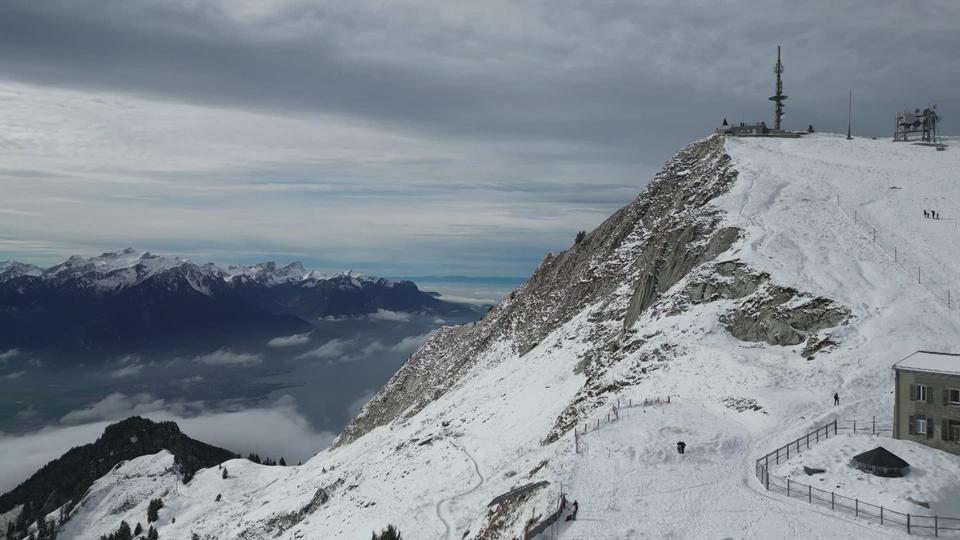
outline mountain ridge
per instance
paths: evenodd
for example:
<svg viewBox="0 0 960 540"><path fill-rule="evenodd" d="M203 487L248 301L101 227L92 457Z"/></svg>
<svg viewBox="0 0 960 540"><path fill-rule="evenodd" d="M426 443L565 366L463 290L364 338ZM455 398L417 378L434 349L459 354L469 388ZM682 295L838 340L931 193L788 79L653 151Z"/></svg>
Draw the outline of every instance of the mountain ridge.
<svg viewBox="0 0 960 540"><path fill-rule="evenodd" d="M350 272L328 275L306 269L299 261L281 266L273 262L223 268L211 263L199 265L180 257L163 257L129 248L88 258L77 255L45 269L17 262L0 263L0 349L47 349L75 354L102 354L189 349L204 343L219 346L238 337L262 342L273 337L307 332L325 318L359 317L383 310L443 314L466 313L472 309L421 291L413 281L396 281Z"/></svg>

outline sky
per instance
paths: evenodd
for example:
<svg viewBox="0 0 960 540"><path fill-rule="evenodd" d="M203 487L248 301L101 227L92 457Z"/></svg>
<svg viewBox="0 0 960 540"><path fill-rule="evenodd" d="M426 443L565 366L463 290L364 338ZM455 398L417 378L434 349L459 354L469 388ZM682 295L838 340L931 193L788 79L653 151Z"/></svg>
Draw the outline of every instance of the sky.
<svg viewBox="0 0 960 540"><path fill-rule="evenodd" d="M854 92L854 134L891 137L896 111L939 103L945 134L959 134L953 111L960 111L959 3L954 0L752 1L531 0L527 1L375 0L4 0L0 10L0 258L50 265L72 254L93 255L126 247L223 263L299 260L319 270L353 269L380 275L525 276L550 252L568 248L577 230L590 230L636 195L666 159L686 144L711 132L725 117L732 122L770 120L776 45L783 46L786 128L846 131L848 89Z"/></svg>

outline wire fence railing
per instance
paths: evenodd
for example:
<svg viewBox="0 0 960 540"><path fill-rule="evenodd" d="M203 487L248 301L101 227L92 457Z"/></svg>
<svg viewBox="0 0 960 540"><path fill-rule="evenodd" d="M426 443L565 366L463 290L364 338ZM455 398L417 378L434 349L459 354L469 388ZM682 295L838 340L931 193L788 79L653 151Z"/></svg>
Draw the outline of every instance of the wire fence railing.
<svg viewBox="0 0 960 540"><path fill-rule="evenodd" d="M618 421L627 410L640 407L646 407L666 405L671 403L671 396L667 395L666 397L645 398L641 400L635 400L631 399L625 400L619 399L615 402L611 404L610 410L607 414L605 419L599 416L593 422L585 421L582 425L578 424L574 426L574 435L575 449L576 453L580 453L582 445L582 437L589 433L599 430L601 426Z"/></svg>
<svg viewBox="0 0 960 540"><path fill-rule="evenodd" d="M842 425L836 420L798 438L756 460L756 476L766 490L837 512L844 513L879 525L900 528L909 534L938 537L942 535L957 536L960 532L960 518L921 514L903 513L835 492L825 490L782 476L771 474L770 467L788 459L831 437L835 437L842 432L853 434L892 436L892 426L877 424L875 418L868 422L849 421Z"/></svg>
<svg viewBox="0 0 960 540"><path fill-rule="evenodd" d="M910 242L893 231L883 228L860 208L845 206L837 195L836 205L865 238L869 242L875 244L908 279L924 288L933 296L949 309L960 310L960 299L956 296L960 290L960 276L951 264L944 262L938 254L925 249L919 244ZM960 236L960 222L953 220L944 220L936 219L944 225L956 229Z"/></svg>

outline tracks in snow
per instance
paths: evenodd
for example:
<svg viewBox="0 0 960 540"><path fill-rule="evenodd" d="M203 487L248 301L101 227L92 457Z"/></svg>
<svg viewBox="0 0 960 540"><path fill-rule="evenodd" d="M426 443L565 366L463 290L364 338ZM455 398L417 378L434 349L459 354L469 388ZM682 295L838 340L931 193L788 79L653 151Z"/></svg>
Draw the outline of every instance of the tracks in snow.
<svg viewBox="0 0 960 540"><path fill-rule="evenodd" d="M476 476L480 480L477 484L467 490L437 502L435 509L438 518L444 526L444 532L441 538L443 540L450 540L451 533L453 529L447 519L443 516L442 507L445 503L449 503L458 498L471 494L481 487L486 480L481 473L477 462L473 456L463 447L451 441L448 441L450 445L458 450L469 459L473 466Z"/></svg>

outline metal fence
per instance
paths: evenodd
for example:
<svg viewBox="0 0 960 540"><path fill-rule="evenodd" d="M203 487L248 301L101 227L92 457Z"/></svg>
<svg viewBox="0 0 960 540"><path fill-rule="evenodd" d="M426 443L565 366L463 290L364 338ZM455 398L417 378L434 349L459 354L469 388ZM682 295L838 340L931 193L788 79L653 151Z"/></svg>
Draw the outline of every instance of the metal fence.
<svg viewBox="0 0 960 540"><path fill-rule="evenodd" d="M885 229L869 216L865 214L862 208L844 206L837 195L837 204L842 212L859 231L860 236L879 247L897 269L912 281L921 286L950 310L960 309L960 299L955 296L960 288L960 276L951 262L942 260L942 254L932 252L902 236L895 231ZM960 235L960 222L954 219L933 219L940 226L952 228Z"/></svg>
<svg viewBox="0 0 960 540"><path fill-rule="evenodd" d="M632 398L625 401L618 398L615 402L610 404L610 412L607 413L605 420L598 415L594 422L584 422L581 430L579 425L574 426L574 433L575 449L576 453L580 453L584 435L599 430L601 426L618 421L621 415L633 408L644 408L654 406L666 405L671 403L671 395L664 396L666 397L645 398L641 400L634 401Z"/></svg>
<svg viewBox="0 0 960 540"><path fill-rule="evenodd" d="M877 425L875 419L865 422L846 422L842 425L836 420L817 429L779 448L756 460L756 476L766 490L777 493L837 512L842 512L870 522L886 526L900 528L910 534L933 536L947 535L956 536L960 531L960 518L904 513L899 512L830 491L823 490L785 477L770 474L769 467L798 454L814 445L843 431L847 431L852 434L892 435L892 427Z"/></svg>

